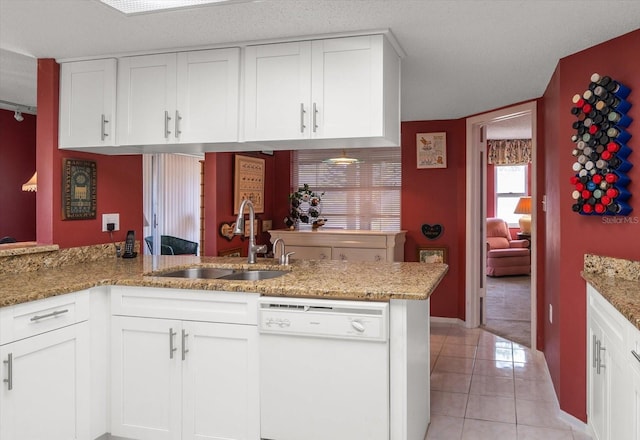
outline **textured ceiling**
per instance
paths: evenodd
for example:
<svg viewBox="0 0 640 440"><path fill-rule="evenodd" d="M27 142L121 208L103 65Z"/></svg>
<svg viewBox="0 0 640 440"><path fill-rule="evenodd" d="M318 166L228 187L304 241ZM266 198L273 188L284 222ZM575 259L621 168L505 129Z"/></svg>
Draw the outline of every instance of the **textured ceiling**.
<svg viewBox="0 0 640 440"><path fill-rule="evenodd" d="M65 59L299 36L389 28L406 54L402 66L402 121L460 118L541 96L560 58L636 29L640 23L640 0L610 0L606 2L609 13L601 14L602 1L592 0L329 0L267 0L197 8L127 17L94 0L0 0L0 99L35 106L35 58Z"/></svg>

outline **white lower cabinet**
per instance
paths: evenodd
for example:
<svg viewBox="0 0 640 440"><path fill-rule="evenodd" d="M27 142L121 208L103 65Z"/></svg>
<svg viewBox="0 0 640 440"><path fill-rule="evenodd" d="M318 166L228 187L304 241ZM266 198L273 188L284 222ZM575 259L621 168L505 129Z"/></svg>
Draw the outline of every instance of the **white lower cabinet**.
<svg viewBox="0 0 640 440"><path fill-rule="evenodd" d="M88 322L85 321L0 346L0 359L2 359L2 386L0 392L0 438L4 440L50 440L89 439L89 339Z"/></svg>
<svg viewBox="0 0 640 440"><path fill-rule="evenodd" d="M587 407L588 423L596 440L640 439L632 434L632 427L638 423L637 414L633 412L633 400L639 401L638 394L634 395L630 386L632 359L626 352L625 347L629 322L590 285L588 285L588 376L588 402Z"/></svg>
<svg viewBox="0 0 640 440"><path fill-rule="evenodd" d="M214 439L237 440L257 440L259 436L259 412L257 326L237 323L204 322L183 320L126 316L112 316L111 327L111 435L139 440L206 440ZM168 309L169 314L177 312Z"/></svg>

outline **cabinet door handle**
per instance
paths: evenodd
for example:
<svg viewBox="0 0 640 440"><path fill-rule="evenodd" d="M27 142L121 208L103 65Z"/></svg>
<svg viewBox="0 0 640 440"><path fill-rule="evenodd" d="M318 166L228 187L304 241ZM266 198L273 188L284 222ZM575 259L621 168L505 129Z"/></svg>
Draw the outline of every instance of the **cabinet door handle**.
<svg viewBox="0 0 640 440"><path fill-rule="evenodd" d="M168 111L165 111L164 126L164 136L167 140L168 139L170 134L171 134L171 131L169 131L169 122L171 119Z"/></svg>
<svg viewBox="0 0 640 440"><path fill-rule="evenodd" d="M106 131L106 124L110 122L109 121L108 118L107 120L104 114L102 114L101 117L101 139L103 142L108 135L109 137L109 135Z"/></svg>
<svg viewBox="0 0 640 440"><path fill-rule="evenodd" d="M7 378L2 381L7 384L7 389L12 391L13 387L13 360L12 353L8 353L6 361L3 361L4 364L7 364Z"/></svg>
<svg viewBox="0 0 640 440"><path fill-rule="evenodd" d="M186 344L187 338L189 334L183 329L182 332L182 360L184 361L186 358L186 353L190 352L189 351L186 347Z"/></svg>
<svg viewBox="0 0 640 440"><path fill-rule="evenodd" d="M315 133L318 127L317 122L317 114L318 112L316 103L314 101L313 106L313 132Z"/></svg>
<svg viewBox="0 0 640 440"><path fill-rule="evenodd" d="M183 118L179 115L179 111L177 110L176 109L175 116L175 138L179 138L181 133L180 129L179 128L179 123L182 119Z"/></svg>
<svg viewBox="0 0 640 440"><path fill-rule="evenodd" d="M631 350L632 355L640 362L640 354L638 354L635 350Z"/></svg>
<svg viewBox="0 0 640 440"><path fill-rule="evenodd" d="M304 107L304 103L301 103L300 106L300 132L303 133L306 127L304 123L306 110L305 112Z"/></svg>
<svg viewBox="0 0 640 440"><path fill-rule="evenodd" d="M43 315L38 315L34 316L29 320L33 322L46 318L53 317L69 312L68 311L70 310L67 309L63 309L65 310L57 310L47 314Z"/></svg>
<svg viewBox="0 0 640 440"><path fill-rule="evenodd" d="M598 360L597 359L598 352L597 349L597 339L596 335L593 335L592 340L592 359L593 357L592 364L592 368L596 368Z"/></svg>
<svg viewBox="0 0 640 440"><path fill-rule="evenodd" d="M601 368L606 368L606 365L603 365L602 362L601 357L601 353L602 351L606 351L606 348L601 345L601 341L597 340L597 345L598 351L597 349L598 354L597 367L597 374L601 374Z"/></svg>
<svg viewBox="0 0 640 440"><path fill-rule="evenodd" d="M173 359L173 354L178 349L174 347L174 336L178 333L174 332L173 333L173 328L170 328L169 333L169 341L170 355L170 359Z"/></svg>

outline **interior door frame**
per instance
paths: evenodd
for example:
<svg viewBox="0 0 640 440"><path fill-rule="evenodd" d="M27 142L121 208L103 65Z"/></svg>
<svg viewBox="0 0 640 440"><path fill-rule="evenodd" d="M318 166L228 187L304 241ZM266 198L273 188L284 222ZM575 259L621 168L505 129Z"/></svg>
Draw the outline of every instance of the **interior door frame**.
<svg viewBox="0 0 640 440"><path fill-rule="evenodd" d="M532 210L532 233L534 238L531 242L531 349L536 351L537 329L537 223L537 212L536 208L538 200L537 189L537 162L536 158L537 144L537 104L534 100L525 103L474 116L466 119L466 244L465 272L466 274L465 289L466 306L465 311L465 327L474 328L481 324L480 317L480 289L484 289L486 283L484 264L486 257L486 252L482 244L486 242L486 222L482 220L482 213L486 211L486 197L479 197L479 188L483 188L486 195L486 175L480 169L482 158L486 154L481 147L480 131L491 123L527 114L531 117L532 140L531 195L535 203Z"/></svg>

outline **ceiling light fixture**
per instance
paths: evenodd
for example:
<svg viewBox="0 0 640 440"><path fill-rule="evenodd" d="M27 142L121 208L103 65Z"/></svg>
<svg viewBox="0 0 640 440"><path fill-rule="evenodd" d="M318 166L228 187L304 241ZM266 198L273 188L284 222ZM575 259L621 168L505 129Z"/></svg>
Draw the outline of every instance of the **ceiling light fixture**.
<svg viewBox="0 0 640 440"><path fill-rule="evenodd" d="M180 9L217 4L226 4L250 1L251 0L98 0L98 1L119 11L127 15L131 15Z"/></svg>
<svg viewBox="0 0 640 440"><path fill-rule="evenodd" d="M342 151L342 156L338 157L330 158L323 161L324 163L328 163L338 165L349 165L353 164L360 163L360 160L352 157L348 157L346 154L345 150Z"/></svg>

